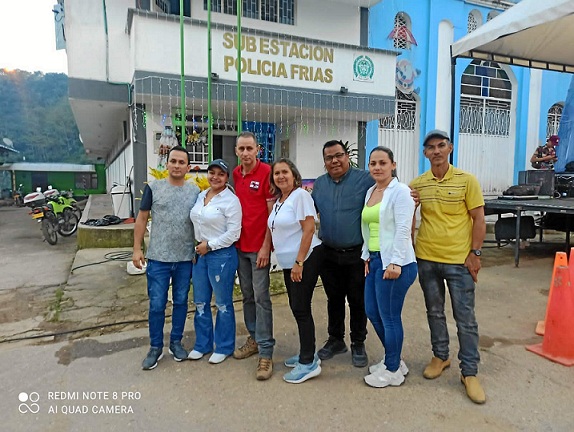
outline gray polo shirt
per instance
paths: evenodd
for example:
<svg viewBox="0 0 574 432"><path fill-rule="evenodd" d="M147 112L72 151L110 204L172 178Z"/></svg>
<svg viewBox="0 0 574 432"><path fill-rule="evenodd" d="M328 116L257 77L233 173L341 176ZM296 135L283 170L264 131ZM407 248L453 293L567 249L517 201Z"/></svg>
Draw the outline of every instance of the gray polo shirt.
<svg viewBox="0 0 574 432"><path fill-rule="evenodd" d="M361 230L361 214L363 209L366 192L375 182L367 171L351 167L347 173L336 182L327 174L320 176L314 183L312 195L320 217L320 224L319 237L326 245L335 248L346 248L361 245L363 241Z"/></svg>
<svg viewBox="0 0 574 432"><path fill-rule="evenodd" d="M195 241L193 225L190 219L190 210L194 205L200 192L198 186L187 180L183 186L173 186L166 179L151 182L145 187L140 208L142 210L151 210L151 225L149 246L146 255L148 259L164 262L179 262L192 260L195 253Z"/></svg>

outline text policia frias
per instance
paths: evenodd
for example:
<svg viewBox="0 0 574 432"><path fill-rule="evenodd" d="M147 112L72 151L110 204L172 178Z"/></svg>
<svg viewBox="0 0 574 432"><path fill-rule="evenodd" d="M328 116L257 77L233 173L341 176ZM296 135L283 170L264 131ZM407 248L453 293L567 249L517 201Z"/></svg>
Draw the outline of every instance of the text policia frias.
<svg viewBox="0 0 574 432"><path fill-rule="evenodd" d="M324 65L334 63L334 49L316 44L277 39L278 38L241 35L241 50L245 52L241 60L241 71L246 74L303 81L309 81L327 83L333 82L333 69ZM224 72L228 72L232 68L239 69L238 59L230 53L237 48L237 35L226 31L223 35L223 48L229 51L223 57Z"/></svg>

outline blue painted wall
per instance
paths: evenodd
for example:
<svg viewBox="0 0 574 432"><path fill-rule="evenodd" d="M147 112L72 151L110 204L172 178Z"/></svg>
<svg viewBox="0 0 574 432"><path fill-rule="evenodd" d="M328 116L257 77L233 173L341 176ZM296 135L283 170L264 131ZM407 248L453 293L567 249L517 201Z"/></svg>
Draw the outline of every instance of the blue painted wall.
<svg viewBox="0 0 574 432"><path fill-rule="evenodd" d="M411 18L411 30L417 42L417 46L412 46L410 50L402 50L396 61L406 58L411 61L413 67L421 72L415 80L415 87L420 98L420 128L421 154L419 168L421 173L429 168L427 159L422 156L422 141L426 132L435 128L435 108L437 88L437 74L436 63L438 47L438 34L439 24L443 21L447 21L453 26L454 40L458 40L467 34L468 14L476 9L482 14L482 24L486 23L487 15L492 9L466 3L462 0L419 0L408 2L384 1L370 8L369 27L369 44L373 47L385 49L394 49L393 40L387 38L394 26L394 18L398 12L404 12ZM531 71L526 68L502 66L515 78L513 91L516 96L516 105L515 180L517 182L518 171L525 169L527 135L528 103ZM543 71L539 132L540 140L544 142L546 130L547 111L554 103L565 100L570 81L570 75L553 72ZM455 145L454 160L455 166L458 154L456 144L458 136L460 84L462 74L471 60L467 59L457 59L455 75L456 79L455 94L456 103L454 120L455 132L453 139ZM378 143L378 122L370 122L367 127L367 155Z"/></svg>

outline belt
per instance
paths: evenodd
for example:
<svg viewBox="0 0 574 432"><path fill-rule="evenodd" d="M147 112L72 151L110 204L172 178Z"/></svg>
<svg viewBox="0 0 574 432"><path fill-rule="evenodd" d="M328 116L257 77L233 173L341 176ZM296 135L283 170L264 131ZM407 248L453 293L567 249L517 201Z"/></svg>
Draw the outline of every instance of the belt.
<svg viewBox="0 0 574 432"><path fill-rule="evenodd" d="M328 249L338 252L354 252L362 249L362 244L345 248L338 248L332 247L324 243L322 244Z"/></svg>

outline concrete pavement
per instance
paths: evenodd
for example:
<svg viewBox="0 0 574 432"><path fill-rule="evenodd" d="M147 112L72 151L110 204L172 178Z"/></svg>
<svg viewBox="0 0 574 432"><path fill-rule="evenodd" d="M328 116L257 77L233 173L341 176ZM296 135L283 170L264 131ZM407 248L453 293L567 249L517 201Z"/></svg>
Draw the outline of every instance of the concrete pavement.
<svg viewBox="0 0 574 432"><path fill-rule="evenodd" d="M432 355L421 290L417 282L409 289L403 313L405 332L404 358L411 371L400 388L372 389L362 382L367 370L351 367L350 352L325 361L321 376L300 385L286 384L281 377L287 370L281 361L297 352L298 343L296 326L284 295L273 297L276 340L275 372L270 381L255 381L256 358L241 360L228 359L220 365L211 365L205 360L176 363L167 353L154 371L141 371L141 362L148 349L147 325L136 322L145 318L145 277L125 275L125 263L114 261L76 269L65 284L60 319L52 328L40 326L27 335L96 326L92 330L55 337L0 344L0 410L2 414L1 431L123 431L127 430L260 431L265 430L288 431L337 430L378 431L574 431L574 369L558 365L525 350L524 345L542 341L534 332L536 321L544 318L555 245L533 245L521 255L521 268L514 268L512 249L485 249L478 287L476 308L479 325L481 362L480 377L487 394L487 404L479 406L469 401L459 380L456 331L449 309L449 326L453 364L440 378L430 381L422 378L422 370ZM319 286L313 298L318 348L326 338L326 297ZM72 267L102 260L105 250L85 250L76 254ZM371 363L380 360L384 351L370 326L367 348ZM238 324L238 345L244 341L246 335L239 303L236 312ZM192 317L190 313L184 345L190 349L194 340ZM104 327L108 322L135 321L115 327ZM4 336L6 323L0 322L0 334ZM2 306L9 316L9 303Z"/></svg>

